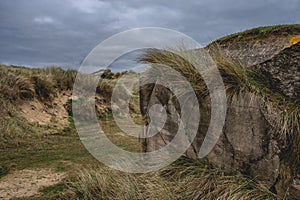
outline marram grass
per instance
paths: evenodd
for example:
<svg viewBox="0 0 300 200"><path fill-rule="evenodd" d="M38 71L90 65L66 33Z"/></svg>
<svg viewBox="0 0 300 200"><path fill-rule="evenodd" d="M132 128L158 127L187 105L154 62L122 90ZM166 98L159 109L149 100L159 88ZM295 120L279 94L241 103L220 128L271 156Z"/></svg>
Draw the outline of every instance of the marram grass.
<svg viewBox="0 0 300 200"><path fill-rule="evenodd" d="M237 173L214 168L206 164L199 163L187 158L183 157L171 165L157 172L142 174L129 174L103 167L91 167L79 170L78 175L68 184L70 196L75 199L105 199L138 200L142 199L179 200L185 199L189 200L193 199L198 200L206 199L227 200L244 200L252 199L256 200L271 199L280 199L263 186L261 186Z"/></svg>

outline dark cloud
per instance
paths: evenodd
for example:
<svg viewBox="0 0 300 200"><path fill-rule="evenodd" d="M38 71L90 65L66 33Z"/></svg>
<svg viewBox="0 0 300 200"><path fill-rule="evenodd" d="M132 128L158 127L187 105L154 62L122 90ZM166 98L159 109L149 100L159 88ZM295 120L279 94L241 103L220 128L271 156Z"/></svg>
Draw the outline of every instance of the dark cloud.
<svg viewBox="0 0 300 200"><path fill-rule="evenodd" d="M151 26L168 28L180 31L190 36L202 44L206 44L213 40L225 35L254 27L266 25L300 23L300 0L281 1L277 0L255 0L251 1L241 0L218 0L184 1L176 0L154 1L135 0L129 1L69 0L0 0L0 63L24 65L35 67L54 65L77 68L85 57L97 44L113 34L132 28ZM130 59L134 57L131 54Z"/></svg>

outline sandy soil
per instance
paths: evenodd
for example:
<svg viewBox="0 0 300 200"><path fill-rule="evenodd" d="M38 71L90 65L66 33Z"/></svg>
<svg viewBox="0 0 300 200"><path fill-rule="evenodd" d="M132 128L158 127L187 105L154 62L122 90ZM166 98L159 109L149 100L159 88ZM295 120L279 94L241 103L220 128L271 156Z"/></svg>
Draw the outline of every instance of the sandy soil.
<svg viewBox="0 0 300 200"><path fill-rule="evenodd" d="M38 194L40 189L44 187L51 186L57 184L62 181L62 179L66 177L66 174L61 172L62 173L53 172L53 169L44 169L32 170L26 169L24 170L15 171L5 176L0 179L0 199L6 199L22 197L29 197Z"/></svg>
<svg viewBox="0 0 300 200"><path fill-rule="evenodd" d="M68 114L64 106L71 97L71 92L66 93L60 94L55 98L54 99L52 103L52 106L47 106L37 100L31 101L26 103L21 106L22 111L22 115L30 122L35 123L37 123L41 125L50 125L54 126L59 129L62 129L69 126L68 118Z"/></svg>

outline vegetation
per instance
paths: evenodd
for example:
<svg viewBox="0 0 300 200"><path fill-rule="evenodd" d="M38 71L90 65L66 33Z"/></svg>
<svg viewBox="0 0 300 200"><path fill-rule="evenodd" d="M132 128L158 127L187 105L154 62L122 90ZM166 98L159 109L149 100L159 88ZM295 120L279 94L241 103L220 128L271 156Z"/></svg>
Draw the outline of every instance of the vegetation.
<svg viewBox="0 0 300 200"><path fill-rule="evenodd" d="M255 42L259 40L261 40L267 37L270 37L270 35L280 36L288 33L292 35L293 34L297 35L299 34L300 26L299 24L295 24L291 25L284 25L268 26L256 28L242 32L243 33L237 33L226 36L215 41L214 44L232 43L231 44L242 42Z"/></svg>
<svg viewBox="0 0 300 200"><path fill-rule="evenodd" d="M102 167L91 167L83 170L79 170L78 177L69 184L69 193L76 199L160 199L164 200L171 199L227 199L276 199L277 197L265 188L262 187L234 172L226 171L214 168L207 163L199 163L183 157L170 166L160 171L146 174L128 174Z"/></svg>

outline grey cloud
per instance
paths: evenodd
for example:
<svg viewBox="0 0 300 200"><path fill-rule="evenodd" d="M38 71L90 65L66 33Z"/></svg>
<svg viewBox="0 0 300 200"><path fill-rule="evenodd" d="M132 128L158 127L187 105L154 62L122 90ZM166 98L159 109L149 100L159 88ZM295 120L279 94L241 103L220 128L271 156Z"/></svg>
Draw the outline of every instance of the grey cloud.
<svg viewBox="0 0 300 200"><path fill-rule="evenodd" d="M57 64L66 67L78 68L85 56L100 42L112 35L128 29L148 26L170 28L187 34L202 44L206 44L213 40L231 33L259 26L276 24L299 23L300 19L300 1L296 0L255 0L251 1L241 0L201 0L185 1L177 0L155 1L136 0L128 1L114 0L116 1L82 0L0 0L0 63L17 64L38 67Z"/></svg>
<svg viewBox="0 0 300 200"><path fill-rule="evenodd" d="M46 16L43 16L39 17L35 17L33 20L34 23L41 24L51 24L55 23L55 20L53 18Z"/></svg>

